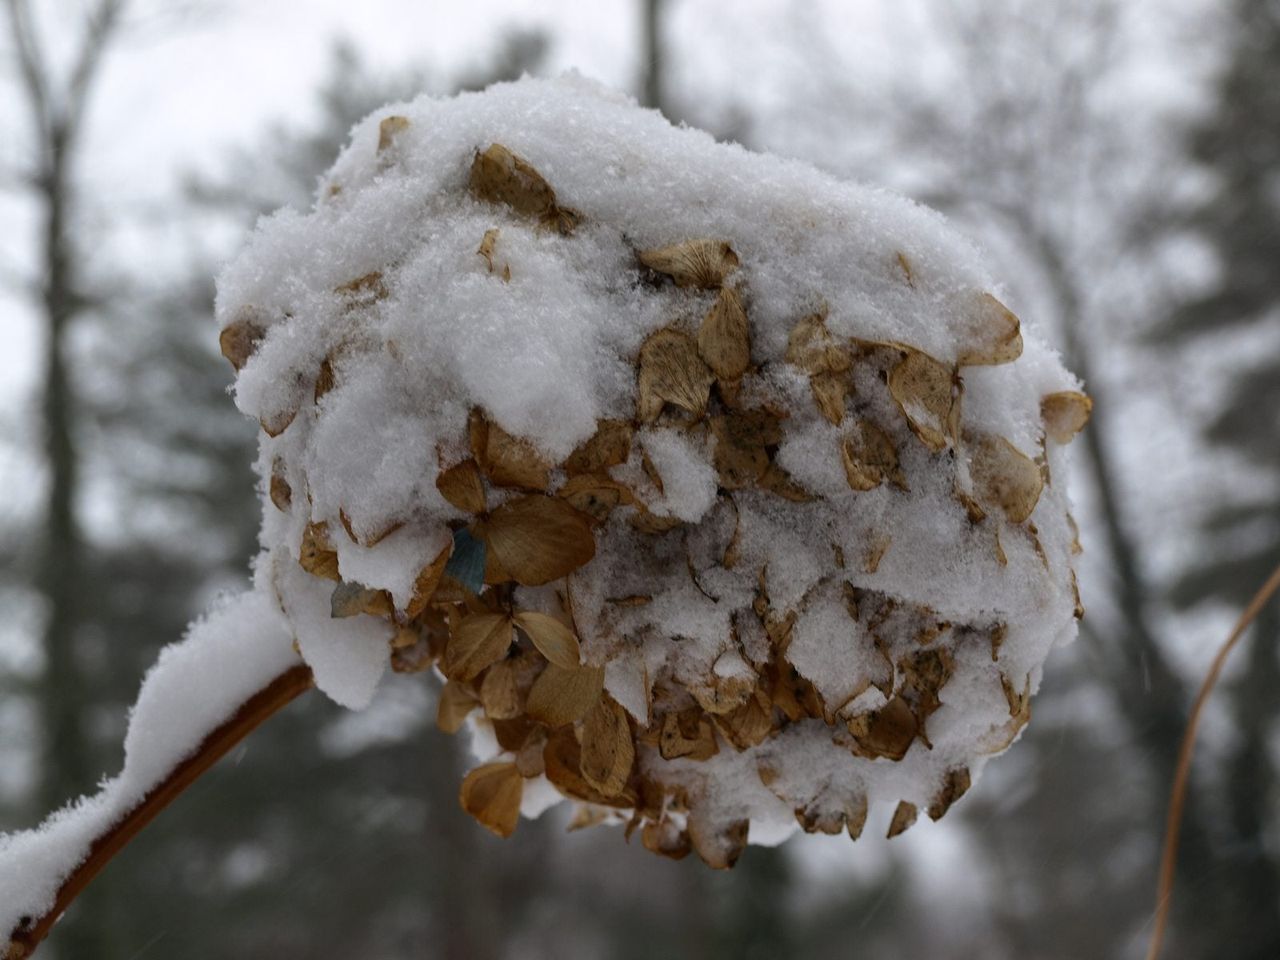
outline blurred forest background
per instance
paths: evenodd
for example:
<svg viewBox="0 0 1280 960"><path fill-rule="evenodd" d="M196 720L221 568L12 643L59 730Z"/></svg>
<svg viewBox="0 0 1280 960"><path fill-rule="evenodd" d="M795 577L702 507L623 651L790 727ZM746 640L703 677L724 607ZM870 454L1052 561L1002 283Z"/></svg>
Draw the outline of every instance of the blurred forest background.
<svg viewBox="0 0 1280 960"><path fill-rule="evenodd" d="M801 838L775 850L752 848L730 874L655 858L609 829L568 834L559 810L499 842L457 808L465 744L434 729L434 685L422 677L392 677L369 712L350 715L316 695L271 722L148 829L79 901L44 949L51 958L582 958L1125 958L1141 956L1149 929L1167 796L1191 696L1227 624L1280 558L1280 2L1046 1L777 3L758 21L704 0L619 0L608 7L632 45L631 92L675 121L902 191L950 214L990 252L1016 311L1058 346L1097 402L1076 459L1086 607L1081 640L1051 660L1028 733L946 820L894 841ZM250 469L256 428L234 410L211 316L212 278L258 215L288 203L302 208L354 122L382 103L428 91L441 94L574 64L553 17L494 19L486 42L450 62L387 65L376 49L335 36L325 78L310 97L175 172L163 202L131 203L128 177L154 147L110 137L110 112L132 109L99 94L118 63L140 64L172 35L202 30L212 44L236 4L110 0L6 0L0 25L0 299L6 343L29 369L2 368L0 463L0 830L26 826L119 767L126 712L148 664L220 590L245 582L260 512ZM1280 610L1273 602L1239 651L1211 707L1194 771L1166 958L1280 958ZM236 83L236 51L225 50L226 83Z"/></svg>

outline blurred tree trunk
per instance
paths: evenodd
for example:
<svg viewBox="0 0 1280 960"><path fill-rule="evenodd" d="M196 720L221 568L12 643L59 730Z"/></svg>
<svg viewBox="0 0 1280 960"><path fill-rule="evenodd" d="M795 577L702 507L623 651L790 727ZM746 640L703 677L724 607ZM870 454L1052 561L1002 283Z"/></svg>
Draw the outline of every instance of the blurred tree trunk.
<svg viewBox="0 0 1280 960"><path fill-rule="evenodd" d="M42 273L38 307L45 337L40 408L47 491L42 540L33 583L45 606L42 646L45 657L39 708L43 728L39 798L42 808L53 810L93 787L100 775L85 728L85 697L76 643L84 617L86 555L76 515L80 460L75 441L76 419L75 392L65 353L69 328L86 304L73 239L74 205L73 160L84 127L85 109L102 57L118 24L122 2L101 0L92 9L65 79L49 62L48 44L41 44L26 0L8 0L8 21L20 79L19 89L30 116L32 167L29 177L31 196L41 219L37 269ZM81 899L60 941L73 958L100 954L106 913L101 907L101 894Z"/></svg>
<svg viewBox="0 0 1280 960"><path fill-rule="evenodd" d="M664 88L665 72L665 44L662 30L666 0L641 0L642 30L640 85L640 101L643 106L656 109L667 115L668 109Z"/></svg>

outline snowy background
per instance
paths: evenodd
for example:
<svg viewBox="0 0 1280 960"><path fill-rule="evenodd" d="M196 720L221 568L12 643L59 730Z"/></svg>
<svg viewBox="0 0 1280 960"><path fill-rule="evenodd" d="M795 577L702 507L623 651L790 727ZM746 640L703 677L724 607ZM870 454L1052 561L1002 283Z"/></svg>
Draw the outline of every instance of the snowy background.
<svg viewBox="0 0 1280 960"><path fill-rule="evenodd" d="M562 835L562 820L527 824L507 843L485 835L456 806L460 744L433 729L435 688L420 677L393 678L369 712L350 715L316 698L279 718L200 784L113 864L48 943L48 956L689 956L1139 957L1150 912L1168 774L1191 689L1240 603L1279 558L1280 196L1279 16L1274 4L995 0L957 10L923 2L713 4L707 0L588 3L129 3L104 38L59 190L32 174L47 166L15 37L29 38L55 116L98 2L9 2L0 41L0 302L6 335L0 357L0 637L0 829L20 828L120 767L126 708L155 653L221 589L245 582L259 517L249 465L256 432L232 409L211 315L211 279L260 213L288 203L302 208L354 122L383 101L574 66L718 136L902 191L942 209L983 246L1022 320L1060 348L1099 404L1093 426L1076 444L1086 618L1082 641L1051 659L1029 733L948 817L887 843L875 822L858 843L801 837L776 851L752 849L730 875L659 860L598 831ZM1209 719L1191 805L1170 957L1275 957L1280 949L1280 861L1275 824L1276 614L1241 652ZM67 204L67 320L53 323L43 229L53 202ZM50 390L49 343L57 343L68 381ZM657 38L646 38L644 8L656 14Z"/></svg>

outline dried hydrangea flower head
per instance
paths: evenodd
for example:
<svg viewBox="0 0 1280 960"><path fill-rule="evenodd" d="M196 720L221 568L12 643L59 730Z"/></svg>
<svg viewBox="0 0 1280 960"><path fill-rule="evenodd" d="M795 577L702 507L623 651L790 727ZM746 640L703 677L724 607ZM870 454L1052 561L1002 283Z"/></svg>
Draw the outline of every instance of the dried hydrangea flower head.
<svg viewBox="0 0 1280 960"><path fill-rule="evenodd" d="M1072 561L1078 547L1065 490L1065 447L1090 413L1077 383L999 300L976 252L925 208L668 124L625 98L573 76L388 107L357 127L308 214L284 212L266 221L219 282L222 349L237 369L236 403L263 426L259 465L266 497L260 582L273 589L320 687L344 705L365 706L384 670L441 672L440 726L471 729L478 763L461 784L462 806L500 835L563 796L580 804L579 823L620 821L654 852L731 866L747 841L774 843L794 828L859 836L872 803L894 807L891 834L907 829L921 809L936 820L1025 725L1047 652L1073 636L1080 610Z"/></svg>

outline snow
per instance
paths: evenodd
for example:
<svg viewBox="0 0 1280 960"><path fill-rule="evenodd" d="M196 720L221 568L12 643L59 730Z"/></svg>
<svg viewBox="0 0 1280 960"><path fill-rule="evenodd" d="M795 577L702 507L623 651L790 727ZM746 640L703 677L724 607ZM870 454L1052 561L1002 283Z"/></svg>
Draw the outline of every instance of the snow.
<svg viewBox="0 0 1280 960"><path fill-rule="evenodd" d="M77 800L48 818L38 829L0 836L0 931L12 931L24 916L38 917L51 906L61 881L84 860L93 841L135 807L168 773L195 750L207 734L233 715L242 702L298 662L287 623L278 608L264 592L254 591L223 600L190 628L186 638L165 648L145 678L130 717L126 738L124 767L116 777L104 781L95 795Z"/></svg>

